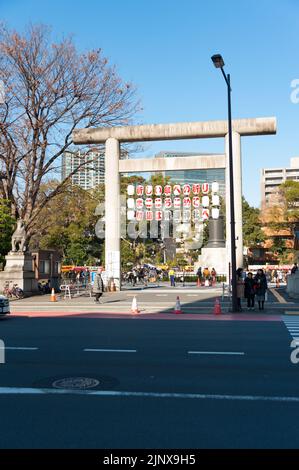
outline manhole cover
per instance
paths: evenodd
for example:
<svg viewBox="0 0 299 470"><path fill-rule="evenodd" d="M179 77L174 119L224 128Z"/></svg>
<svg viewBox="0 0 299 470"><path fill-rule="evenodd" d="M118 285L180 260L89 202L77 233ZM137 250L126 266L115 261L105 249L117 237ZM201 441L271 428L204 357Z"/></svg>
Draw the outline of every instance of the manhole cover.
<svg viewBox="0 0 299 470"><path fill-rule="evenodd" d="M52 385L53 387L63 389L81 389L81 390L93 388L98 386L100 382L97 380L92 378L82 377L66 377L68 378L64 378L54 381Z"/></svg>

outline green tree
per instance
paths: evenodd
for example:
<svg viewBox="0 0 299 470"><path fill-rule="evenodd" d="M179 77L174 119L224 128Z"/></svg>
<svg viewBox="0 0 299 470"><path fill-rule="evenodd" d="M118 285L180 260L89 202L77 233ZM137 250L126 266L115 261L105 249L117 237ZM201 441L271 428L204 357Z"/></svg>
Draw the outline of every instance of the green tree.
<svg viewBox="0 0 299 470"><path fill-rule="evenodd" d="M259 245L265 241L265 235L262 229L262 223L260 217L260 209L252 207L249 204L243 196L242 199L242 206L243 228L243 239L244 245L249 247Z"/></svg>
<svg viewBox="0 0 299 470"><path fill-rule="evenodd" d="M10 205L8 200L0 199L0 264L3 265L5 256L11 248L11 238L14 228L15 223L15 219L11 215Z"/></svg>

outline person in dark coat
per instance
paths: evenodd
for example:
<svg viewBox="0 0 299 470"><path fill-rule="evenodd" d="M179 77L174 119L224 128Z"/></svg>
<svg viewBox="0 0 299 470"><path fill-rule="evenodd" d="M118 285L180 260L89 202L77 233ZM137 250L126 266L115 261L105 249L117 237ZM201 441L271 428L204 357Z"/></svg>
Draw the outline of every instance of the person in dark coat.
<svg viewBox="0 0 299 470"><path fill-rule="evenodd" d="M249 310L254 310L255 296L255 281L253 277L253 273L251 272L250 271L245 279L244 292L244 296L247 300L247 306Z"/></svg>
<svg viewBox="0 0 299 470"><path fill-rule="evenodd" d="M259 308L259 310L264 310L265 295L267 290L267 281L263 269L259 269L254 279L256 287L255 288L256 298L258 302Z"/></svg>
<svg viewBox="0 0 299 470"><path fill-rule="evenodd" d="M100 302L100 299L103 294L104 290L104 285L101 274L103 270L103 269L101 266L98 270L94 280L93 289L94 294L95 292L95 302Z"/></svg>
<svg viewBox="0 0 299 470"><path fill-rule="evenodd" d="M236 272L236 276L237 292L237 309L238 311L242 311L242 307L241 300L244 295L244 285L243 274L243 270L242 268L238 268Z"/></svg>

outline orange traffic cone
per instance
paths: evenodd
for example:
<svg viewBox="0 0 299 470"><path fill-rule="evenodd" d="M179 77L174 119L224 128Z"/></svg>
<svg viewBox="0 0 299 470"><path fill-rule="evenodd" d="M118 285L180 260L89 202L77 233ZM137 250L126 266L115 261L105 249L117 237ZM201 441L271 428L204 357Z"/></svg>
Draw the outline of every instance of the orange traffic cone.
<svg viewBox="0 0 299 470"><path fill-rule="evenodd" d="M134 296L132 301L131 312L131 313L136 314L140 313L140 310L138 308L136 296Z"/></svg>
<svg viewBox="0 0 299 470"><path fill-rule="evenodd" d="M213 311L214 312L212 313L217 315L222 313L221 306L221 305L218 298L216 298Z"/></svg>
<svg viewBox="0 0 299 470"><path fill-rule="evenodd" d="M50 301L52 302L56 302L57 300L57 296L56 296L54 288L52 288L51 293Z"/></svg>
<svg viewBox="0 0 299 470"><path fill-rule="evenodd" d="M174 313L177 314L182 314L183 312L181 308L180 300L179 295L178 297L177 295L176 302Z"/></svg>

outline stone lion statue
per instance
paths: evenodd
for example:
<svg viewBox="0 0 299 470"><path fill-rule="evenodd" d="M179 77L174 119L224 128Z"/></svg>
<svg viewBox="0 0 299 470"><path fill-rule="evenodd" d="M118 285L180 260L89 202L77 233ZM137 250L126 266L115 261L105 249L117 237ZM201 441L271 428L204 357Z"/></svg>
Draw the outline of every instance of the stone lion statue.
<svg viewBox="0 0 299 470"><path fill-rule="evenodd" d="M26 251L25 242L26 244L26 232L24 222L22 219L18 219L17 222L17 227L15 231L12 236L12 252L22 252Z"/></svg>

